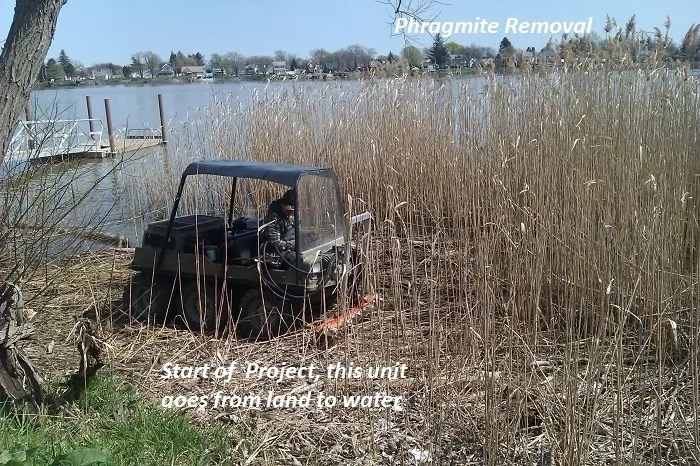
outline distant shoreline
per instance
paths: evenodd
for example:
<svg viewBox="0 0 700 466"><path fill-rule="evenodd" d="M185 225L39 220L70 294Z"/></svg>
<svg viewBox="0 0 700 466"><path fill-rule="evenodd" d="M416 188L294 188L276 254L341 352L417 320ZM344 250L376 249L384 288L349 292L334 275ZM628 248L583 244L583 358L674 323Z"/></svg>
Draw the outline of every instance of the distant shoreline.
<svg viewBox="0 0 700 466"><path fill-rule="evenodd" d="M150 78L94 79L78 81L57 80L52 83L48 82L36 82L32 90L63 89L92 87L115 86L136 86L159 85L184 85L215 84L245 82L266 82L270 79L275 82L282 82L286 80L276 77L272 78L267 76L259 75L255 76L221 77L203 79L203 78L192 81L182 78ZM314 81L305 77L298 80L300 81ZM352 80L358 77L349 77L342 80ZM286 81L293 81L293 78L287 78Z"/></svg>
<svg viewBox="0 0 700 466"><path fill-rule="evenodd" d="M248 77L253 79L244 79L241 77L233 77L229 78L223 78L199 79L195 81L191 81L181 78L131 78L109 79L87 79L79 81L57 80L53 82L36 82L32 90L60 89L92 87L115 86L135 86L158 85L183 85L192 84L215 83L240 82L247 81L263 81L263 79L255 79L257 77Z"/></svg>
<svg viewBox="0 0 700 466"><path fill-rule="evenodd" d="M192 81L185 78L174 77L142 78L100 79L76 81L59 80L52 82L36 82L32 88L33 91L38 90L65 89L116 86L180 85L220 84L244 82L282 82L289 81L306 82L321 81L325 82L332 81L356 81L362 79L376 79L380 80L390 78L384 75L372 76L357 72L359 73L347 73L346 77L332 77L328 80L324 77L310 78L305 75L299 75L298 79L286 76L249 75L236 77L234 76L207 78L202 78ZM463 78L485 74L494 74L498 75L519 74L524 73L520 69L510 70L496 68L494 71L486 67L483 68L464 68L458 71L453 69L445 70L436 70L431 72L421 71L413 71L408 75L415 77L425 76ZM625 70L646 69L643 67L629 67ZM697 73L699 68L689 68L693 74ZM558 68L552 67L549 72ZM535 70L530 72L539 73ZM623 68L616 71L623 71Z"/></svg>
<svg viewBox="0 0 700 466"><path fill-rule="evenodd" d="M66 89L92 87L117 86L175 85L203 84L207 83L214 84L245 82L274 82L295 81L294 77L272 77L265 75L251 75L253 76L219 77L190 81L185 78L174 78L170 77L148 78L94 79L78 81L57 80L53 82L36 82L32 90ZM358 80L364 77L371 78L361 73L348 73L346 78L333 77L329 80L322 78L312 79L306 76L300 76L296 81L345 81ZM451 75L459 77L460 73L439 70L429 74L441 77ZM470 76L480 74L476 68L462 69L461 74ZM376 76L375 79L386 79L386 76Z"/></svg>

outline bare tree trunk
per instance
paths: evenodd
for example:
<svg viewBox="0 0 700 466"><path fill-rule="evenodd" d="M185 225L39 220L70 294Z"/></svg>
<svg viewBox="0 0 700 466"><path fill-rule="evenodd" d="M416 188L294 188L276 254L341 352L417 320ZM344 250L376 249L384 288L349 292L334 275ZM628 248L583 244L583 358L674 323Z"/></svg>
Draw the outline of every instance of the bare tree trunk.
<svg viewBox="0 0 700 466"><path fill-rule="evenodd" d="M28 101L31 89L39 73L53 38L60 10L68 0L16 0L13 21L0 56L0 165L2 164L9 147L10 139ZM43 401L42 382L29 360L16 344L33 336L34 330L31 325L22 323L22 308L21 291L13 284L0 280L0 396L8 395L13 399L30 401L37 408ZM6 222L7 218L0 218L0 225Z"/></svg>
<svg viewBox="0 0 700 466"><path fill-rule="evenodd" d="M37 77L52 42L60 10L67 0L16 0L14 18L0 57L0 166L8 150L10 139L28 101L31 89Z"/></svg>

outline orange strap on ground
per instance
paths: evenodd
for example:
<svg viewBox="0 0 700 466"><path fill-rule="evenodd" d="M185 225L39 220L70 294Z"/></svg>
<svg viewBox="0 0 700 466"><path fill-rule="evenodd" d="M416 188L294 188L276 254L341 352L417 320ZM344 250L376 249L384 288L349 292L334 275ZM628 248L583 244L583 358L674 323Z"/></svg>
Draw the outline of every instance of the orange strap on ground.
<svg viewBox="0 0 700 466"><path fill-rule="evenodd" d="M338 316L325 319L317 324L314 329L318 333L334 333L336 332L345 325L349 323L350 325L358 323L361 319L363 313L369 305L376 303L378 295L374 293L365 295L356 306L350 308L347 312L339 314Z"/></svg>

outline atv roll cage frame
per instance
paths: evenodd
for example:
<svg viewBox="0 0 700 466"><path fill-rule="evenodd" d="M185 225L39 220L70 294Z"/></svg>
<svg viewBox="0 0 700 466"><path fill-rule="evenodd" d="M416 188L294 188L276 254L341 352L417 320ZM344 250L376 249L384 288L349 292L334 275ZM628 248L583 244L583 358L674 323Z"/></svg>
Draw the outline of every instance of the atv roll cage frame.
<svg viewBox="0 0 700 466"><path fill-rule="evenodd" d="M194 175L212 175L232 178L231 194L229 204L227 226L231 226L234 220L234 215L237 184L239 178L255 179L277 183L295 189L295 203L298 213L300 206L304 205L308 199L300 199L300 181L306 176L314 176L326 178L331 181L334 188L333 195L340 213L343 213L341 195L336 176L332 169L328 168L252 161L230 160L212 160L191 163L182 174L181 179L171 212L165 235L169 239L175 221L187 178ZM333 245L341 245L348 242L350 225L343 221L336 225L336 233L339 226L341 235L332 241ZM304 259L308 257L311 249L304 251L297 246L297 262L295 266L297 273L301 273ZM295 212L294 220L295 238L302 238L299 222L301 217ZM167 242L163 242L157 260L155 270L159 268L165 253ZM354 221L367 219L361 214ZM332 244L324 243L326 247ZM301 211L306 210L301 206Z"/></svg>
<svg viewBox="0 0 700 466"><path fill-rule="evenodd" d="M253 326L259 329L270 319L266 307L280 308L282 300L335 300L340 290L353 290L350 299L359 299L366 288L366 278L360 258L363 254L363 245L354 244L351 238L353 229L357 227L366 233L362 243L368 244L372 216L367 212L347 218L336 175L331 168L229 159L191 162L182 174L169 218L149 224L143 236L143 244L135 249L131 267L140 277L130 285L128 301L136 316L168 313L173 300L161 297L173 288L172 282L179 276L181 305L179 311L192 330L201 330L218 324L219 317L212 317L210 308L216 305L201 296L202 287L211 296L220 296L222 284L237 291L236 305L239 315L258 320ZM290 188L295 188L295 205L294 224L296 264L279 264L282 254L269 256L260 243L260 235L265 226L261 218L234 217L239 178L267 181ZM197 214L177 217L187 178L195 175L209 175L232 178L227 217ZM213 249L213 257L209 256L206 244ZM307 230L315 231L313 237L305 234ZM153 304L143 302L146 294L148 298Z"/></svg>

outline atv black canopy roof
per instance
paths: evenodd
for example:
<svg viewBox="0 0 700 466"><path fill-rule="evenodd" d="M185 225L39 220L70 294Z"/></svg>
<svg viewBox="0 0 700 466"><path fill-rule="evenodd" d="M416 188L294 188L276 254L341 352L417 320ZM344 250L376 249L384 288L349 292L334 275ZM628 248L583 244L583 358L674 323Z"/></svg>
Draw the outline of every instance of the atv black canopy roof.
<svg viewBox="0 0 700 466"><path fill-rule="evenodd" d="M218 160L210 160L194 162L190 163L183 173L183 177L191 175L202 174L214 175L230 177L259 179L277 183L291 187L295 187L298 178L302 175L308 173L315 173L322 174L331 172L331 169L327 168L311 166L303 166L270 162L243 160L222 159Z"/></svg>

